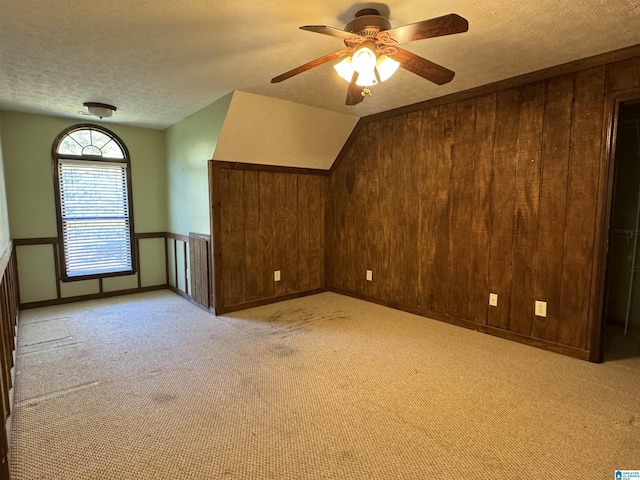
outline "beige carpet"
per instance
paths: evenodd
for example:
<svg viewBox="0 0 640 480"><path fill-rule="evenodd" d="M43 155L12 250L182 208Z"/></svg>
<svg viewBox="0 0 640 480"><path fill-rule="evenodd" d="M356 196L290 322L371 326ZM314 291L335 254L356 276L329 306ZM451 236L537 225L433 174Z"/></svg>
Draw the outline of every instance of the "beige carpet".
<svg viewBox="0 0 640 480"><path fill-rule="evenodd" d="M640 469L640 358L629 358L599 365L591 364L335 294L326 293L216 318L168 291L26 311L21 314L13 427L11 470L13 480L34 479L88 480L93 479L505 479L614 479L614 469Z"/></svg>

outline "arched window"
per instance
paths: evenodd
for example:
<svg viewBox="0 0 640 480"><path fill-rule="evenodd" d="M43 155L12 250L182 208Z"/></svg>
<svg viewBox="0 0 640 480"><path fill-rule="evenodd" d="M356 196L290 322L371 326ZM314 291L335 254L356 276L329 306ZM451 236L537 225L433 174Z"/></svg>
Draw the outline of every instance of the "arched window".
<svg viewBox="0 0 640 480"><path fill-rule="evenodd" d="M113 132L95 125L86 124L71 127L60 133L54 142L52 152L61 269L60 276L63 281L80 280L135 273L135 262L132 197L129 153L125 145Z"/></svg>

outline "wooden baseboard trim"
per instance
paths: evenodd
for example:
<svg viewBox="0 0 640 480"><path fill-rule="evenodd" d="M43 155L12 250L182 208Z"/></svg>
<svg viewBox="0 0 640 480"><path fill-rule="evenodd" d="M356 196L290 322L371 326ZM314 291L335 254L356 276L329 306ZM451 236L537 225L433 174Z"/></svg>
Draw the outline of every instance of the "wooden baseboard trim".
<svg viewBox="0 0 640 480"><path fill-rule="evenodd" d="M187 300L196 306L206 311L215 315L215 310L212 308L208 308L197 302L188 294L172 285L168 285L167 288L173 292Z"/></svg>
<svg viewBox="0 0 640 480"><path fill-rule="evenodd" d="M328 291L340 294L414 314L424 317L466 328L530 346L592 362L589 351L562 345L540 339L536 339L488 325L480 324L466 320L454 317L446 316L433 312L425 312L413 307L406 306L398 303L384 300L329 286Z"/></svg>
<svg viewBox="0 0 640 480"><path fill-rule="evenodd" d="M219 315L261 306L279 302L303 297L325 292L328 290L325 286L320 288L301 292L300 292L258 300L235 305L221 307L216 309L216 315Z"/></svg>
<svg viewBox="0 0 640 480"><path fill-rule="evenodd" d="M178 295L186 299L191 301L192 300L190 296L183 291L179 289L174 286L169 284L168 286L167 284L167 288Z"/></svg>
<svg viewBox="0 0 640 480"><path fill-rule="evenodd" d="M21 310L72 303L83 301L133 294L167 289L167 285L158 285L154 286L149 286L145 287L121 290L92 294L71 297L56 299L24 303L20 304L20 308Z"/></svg>

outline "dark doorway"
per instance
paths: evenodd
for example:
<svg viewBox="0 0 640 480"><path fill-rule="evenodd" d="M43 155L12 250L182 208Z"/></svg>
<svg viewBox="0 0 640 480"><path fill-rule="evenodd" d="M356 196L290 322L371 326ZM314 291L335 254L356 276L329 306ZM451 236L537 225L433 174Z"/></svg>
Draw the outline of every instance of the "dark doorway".
<svg viewBox="0 0 640 480"><path fill-rule="evenodd" d="M640 356L640 100L620 104L617 126L611 213L609 235L609 247L607 261L605 299L603 311L604 333L604 361Z"/></svg>

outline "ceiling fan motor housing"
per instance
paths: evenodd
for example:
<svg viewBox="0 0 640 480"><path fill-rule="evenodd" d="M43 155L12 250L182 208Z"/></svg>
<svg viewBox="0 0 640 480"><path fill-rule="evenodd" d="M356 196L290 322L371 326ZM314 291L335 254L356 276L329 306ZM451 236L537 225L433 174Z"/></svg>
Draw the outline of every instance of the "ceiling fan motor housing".
<svg viewBox="0 0 640 480"><path fill-rule="evenodd" d="M348 32L367 37L375 37L379 32L391 29L391 24L389 20L379 15L378 11L374 9L363 9L356 13L355 19L345 26L344 30Z"/></svg>

